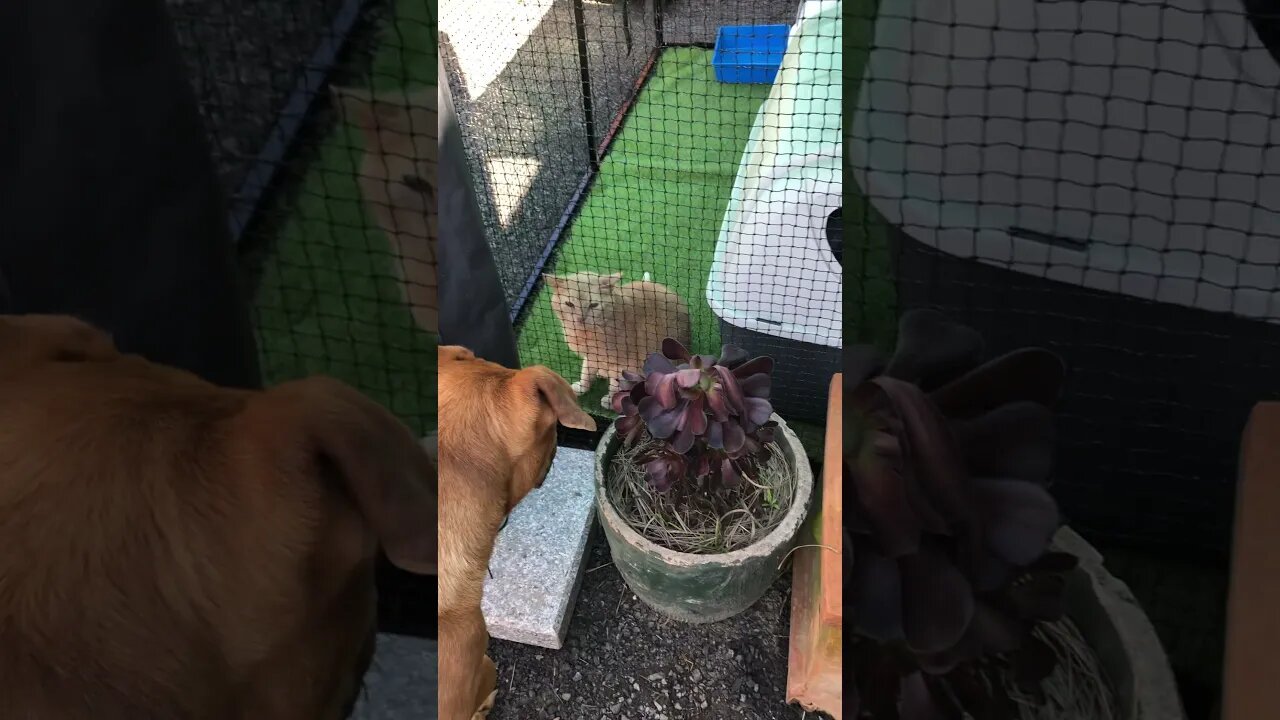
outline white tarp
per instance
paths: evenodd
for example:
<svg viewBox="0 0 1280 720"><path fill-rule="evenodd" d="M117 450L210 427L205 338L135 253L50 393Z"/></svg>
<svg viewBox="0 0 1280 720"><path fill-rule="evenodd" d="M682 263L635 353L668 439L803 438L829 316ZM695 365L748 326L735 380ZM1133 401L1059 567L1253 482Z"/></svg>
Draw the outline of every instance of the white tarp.
<svg viewBox="0 0 1280 720"><path fill-rule="evenodd" d="M1280 321L1280 149L1280 70L1248 22L1241 0L1085 0L1059 3L1012 0L882 0L850 136L850 153L855 179L882 215L917 240L949 254L1053 280L1169 303Z"/></svg>
<svg viewBox="0 0 1280 720"><path fill-rule="evenodd" d="M842 270L826 239L827 216L842 204L842 0L808 0L801 5L799 16L788 37L788 47L769 95L760 108L741 162L722 226L707 287L709 305L720 318L736 326L772 335L832 347L841 347Z"/></svg>

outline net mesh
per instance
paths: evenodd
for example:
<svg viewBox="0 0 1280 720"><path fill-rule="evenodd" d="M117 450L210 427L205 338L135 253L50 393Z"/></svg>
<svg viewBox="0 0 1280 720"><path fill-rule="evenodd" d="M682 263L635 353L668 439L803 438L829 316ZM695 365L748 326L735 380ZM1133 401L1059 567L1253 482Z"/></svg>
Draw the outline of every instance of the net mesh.
<svg viewBox="0 0 1280 720"><path fill-rule="evenodd" d="M392 411L421 436L434 430L436 410L435 346L438 331L435 256L436 73L437 31L433 0L325 0L310 3L228 0L171 0L170 10L213 144L216 162L229 202L231 223L252 295L253 317L266 384L316 374L329 375L349 383ZM423 615L434 602L434 584L397 572L383 560L380 569L380 621L385 629L434 636L436 621Z"/></svg>
<svg viewBox="0 0 1280 720"><path fill-rule="evenodd" d="M1252 404L1280 396L1280 157L1274 143L1280 128L1280 16L1274 3L1230 0L1156 0L1149 2L917 2L882 0L851 4L845 74L851 93L846 123L853 260L851 304L845 316L855 342L891 347L898 317L911 307L935 307L983 332L993 353L1035 344L1061 353L1070 370L1059 422L1059 458L1054 491L1070 524L1116 558L1174 654L1192 716L1207 717L1219 667L1225 553L1229 546L1239 437Z"/></svg>
<svg viewBox="0 0 1280 720"><path fill-rule="evenodd" d="M1279 156L1270 143L1280 123L1274 108L1280 68L1258 29L1273 22L1231 2L1075 3L1016 4L993 0L961 13L952 5L885 1L855 8L855 108L849 127L855 233L865 237L854 260L855 296L849 323L860 340L887 343L898 312L919 305L939 306L982 330L993 346L1046 345L1062 353L1071 369L1061 429L1064 447L1058 490L1073 523L1100 536L1223 549L1228 539L1236 446L1250 404L1280 392L1280 287Z"/></svg>
<svg viewBox="0 0 1280 720"><path fill-rule="evenodd" d="M725 342L775 359L773 398L776 411L795 425L822 421L827 384L840 365L841 268L838 223L828 220L840 207L841 3L539 0L502 4L472 0L452 0L441 7L441 47L486 227L516 327L522 363L547 365L575 385L585 409L606 416L607 389L623 370L637 371L666 336L678 338L696 352L717 354Z"/></svg>

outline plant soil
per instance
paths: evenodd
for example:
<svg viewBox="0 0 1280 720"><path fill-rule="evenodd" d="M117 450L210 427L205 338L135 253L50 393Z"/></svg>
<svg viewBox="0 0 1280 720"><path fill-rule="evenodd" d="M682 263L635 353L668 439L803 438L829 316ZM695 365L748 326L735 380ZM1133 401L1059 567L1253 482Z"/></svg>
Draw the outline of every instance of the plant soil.
<svg viewBox="0 0 1280 720"><path fill-rule="evenodd" d="M741 614L724 621L702 625L685 624L666 619L637 599L611 564L607 543L597 538L586 558L585 574L564 647L558 651L492 639L489 651L498 668L498 697L488 720L815 720L829 717L785 704L790 618L791 575L789 567L758 602Z"/></svg>
<svg viewBox="0 0 1280 720"><path fill-rule="evenodd" d="M657 493L648 486L643 468L635 461L644 451L663 443L648 436L647 432L631 446L620 445L608 467L606 481L607 496L621 518L636 532L662 547L680 552L699 554L725 553L746 547L764 537L782 521L791 507L796 487L796 476L776 442L766 446L767 456L745 482L738 486L708 493L695 488L693 479L678 483L665 493ZM796 458L800 462L807 462L807 458Z"/></svg>

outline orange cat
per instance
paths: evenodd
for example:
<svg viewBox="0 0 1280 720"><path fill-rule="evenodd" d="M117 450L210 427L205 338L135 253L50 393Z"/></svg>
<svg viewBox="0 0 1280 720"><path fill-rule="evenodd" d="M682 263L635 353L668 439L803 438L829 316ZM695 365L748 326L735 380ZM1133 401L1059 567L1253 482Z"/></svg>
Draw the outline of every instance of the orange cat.
<svg viewBox="0 0 1280 720"><path fill-rule="evenodd" d="M375 95L357 89L333 87L333 93L343 111L345 120L361 130L365 139L365 152L358 179L364 202L387 237L394 257L393 266L416 324L426 332L439 333L436 254L438 218L435 187L438 152L437 94L435 86L413 91L388 92Z"/></svg>
<svg viewBox="0 0 1280 720"><path fill-rule="evenodd" d="M659 351L663 338L672 337L686 345L690 344L691 326L687 308L677 294L665 286L647 280L621 284L622 273L607 275L591 272L581 272L562 277L543 275L544 280L552 292L551 305L562 326L566 344L583 359L580 380L571 386L579 396L588 391L597 376L609 381L609 393L601 401L603 407L610 408L610 395L618 389L620 375L625 370L640 372L648 354Z"/></svg>

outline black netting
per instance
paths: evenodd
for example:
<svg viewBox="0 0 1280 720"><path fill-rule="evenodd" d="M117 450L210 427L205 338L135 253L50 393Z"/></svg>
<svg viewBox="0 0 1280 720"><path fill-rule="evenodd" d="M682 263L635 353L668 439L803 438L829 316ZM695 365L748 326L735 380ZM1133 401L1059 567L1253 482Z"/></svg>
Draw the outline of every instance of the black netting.
<svg viewBox="0 0 1280 720"><path fill-rule="evenodd" d="M716 353L724 342L775 357L774 406L792 424L822 423L828 382L841 363L841 272L838 235L828 217L840 207L841 2L657 0L532 0L508 4L453 0L441 6L441 48L457 107L488 235L511 308L523 364L545 364L579 386L584 407L599 414L610 376L638 367L665 335L680 336L697 352Z"/></svg>
<svg viewBox="0 0 1280 720"><path fill-rule="evenodd" d="M1201 687L1216 685L1214 658L1220 652L1224 554L1229 546L1239 438L1251 405L1280 395L1280 97L1280 20L1274 3L1232 0L923 2L881 0L851 5L846 65L851 100L846 121L853 258L851 304L844 315L855 341L891 346L896 320L907 309L931 305L980 330L996 352L1029 345L1047 346L1064 356L1070 370L1059 428L1060 452L1055 490L1069 523L1105 549L1125 547L1125 569L1175 655L1175 664ZM1176 608L1161 597L1182 597ZM1199 577L1193 594L1183 585Z"/></svg>
<svg viewBox="0 0 1280 720"><path fill-rule="evenodd" d="M854 231L867 239L855 256L851 325L859 339L886 342L902 308L939 305L980 328L997 348L1040 343L1063 353L1072 369L1062 429L1064 446L1059 493L1075 525L1098 534L1219 549L1227 544L1237 442L1250 404L1280 393L1280 215L1280 151L1271 145L1280 125L1276 105L1280 68L1256 28L1268 26L1235 3L985 3L977 7L885 1L876 10L861 3L853 24L855 109L849 127Z"/></svg>
<svg viewBox="0 0 1280 720"><path fill-rule="evenodd" d="M172 11L215 148L215 160L231 201L230 221L250 275L264 374L268 383L319 372L337 376L382 402L418 431L430 431L435 417L434 259L426 239L436 148L435 104L436 36L434 3L421 0L290 3L210 0L173 4Z"/></svg>
<svg viewBox="0 0 1280 720"><path fill-rule="evenodd" d="M169 6L214 147L216 164L230 202L230 223L249 281L264 380L269 384L313 374L337 376L386 406L421 435L434 430L436 411L435 345L438 330L434 250L435 207L437 30L435 0L325 0L303 3L274 0L174 0ZM384 625L415 634L434 635L434 621L426 617L435 584L410 580L384 563L380 568Z"/></svg>

